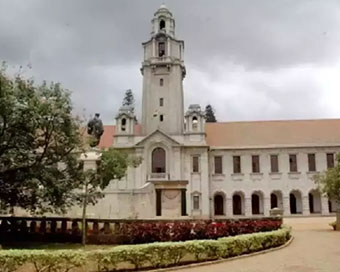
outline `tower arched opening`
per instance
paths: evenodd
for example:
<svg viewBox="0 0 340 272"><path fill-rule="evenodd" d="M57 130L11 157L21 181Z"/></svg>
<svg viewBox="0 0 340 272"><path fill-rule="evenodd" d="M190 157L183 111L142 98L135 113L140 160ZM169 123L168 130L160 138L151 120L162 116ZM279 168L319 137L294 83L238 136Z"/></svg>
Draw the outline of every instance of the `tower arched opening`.
<svg viewBox="0 0 340 272"><path fill-rule="evenodd" d="M152 173L165 173L166 171L166 153L164 149L159 147L156 147L152 152Z"/></svg>

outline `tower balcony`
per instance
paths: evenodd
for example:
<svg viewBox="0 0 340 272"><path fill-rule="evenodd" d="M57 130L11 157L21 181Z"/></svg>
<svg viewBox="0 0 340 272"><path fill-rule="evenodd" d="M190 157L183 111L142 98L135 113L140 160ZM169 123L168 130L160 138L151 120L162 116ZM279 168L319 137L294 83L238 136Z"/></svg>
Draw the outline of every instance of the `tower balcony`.
<svg viewBox="0 0 340 272"><path fill-rule="evenodd" d="M149 181L165 181L170 180L170 174L168 173L151 173L149 174L148 174L146 178L148 182Z"/></svg>

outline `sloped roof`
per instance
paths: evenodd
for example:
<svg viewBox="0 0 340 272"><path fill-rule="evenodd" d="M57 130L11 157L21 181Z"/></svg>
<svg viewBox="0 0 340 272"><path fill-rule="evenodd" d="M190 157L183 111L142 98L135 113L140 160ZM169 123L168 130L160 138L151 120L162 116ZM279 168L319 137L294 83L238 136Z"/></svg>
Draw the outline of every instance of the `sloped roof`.
<svg viewBox="0 0 340 272"><path fill-rule="evenodd" d="M98 146L100 148L107 148L113 146L115 131L115 125L104 125L104 132L102 136L101 137L100 142ZM135 125L135 133L136 135L140 135L141 133L141 126L142 125L139 124Z"/></svg>
<svg viewBox="0 0 340 272"><path fill-rule="evenodd" d="M336 145L340 145L340 119L316 119L314 120L289 120L267 121L222 122L212 123L206 123L206 141L209 146L219 148L252 148L275 147L319 146ZM109 147L113 145L115 130L115 125L106 125L98 147ZM135 128L136 135L141 135L141 126L139 123Z"/></svg>
<svg viewBox="0 0 340 272"><path fill-rule="evenodd" d="M206 123L207 144L210 146L219 147L241 148L252 147L269 147L292 146L312 146L335 145L340 144L340 119L317 119L313 120L293 120L271 121L228 122L222 123Z"/></svg>

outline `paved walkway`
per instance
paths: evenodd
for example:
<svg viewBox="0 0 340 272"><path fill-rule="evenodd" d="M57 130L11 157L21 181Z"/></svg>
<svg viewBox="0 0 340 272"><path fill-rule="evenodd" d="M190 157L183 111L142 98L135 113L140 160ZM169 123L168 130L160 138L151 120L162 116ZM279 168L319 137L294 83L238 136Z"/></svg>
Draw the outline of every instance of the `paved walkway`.
<svg viewBox="0 0 340 272"><path fill-rule="evenodd" d="M273 252L217 264L185 269L180 269L177 271L194 272L275 272L340 272L340 232L333 231L327 224L336 218L326 217L314 217L312 218L293 218L285 219L285 224L293 226L293 231L294 241L287 247Z"/></svg>

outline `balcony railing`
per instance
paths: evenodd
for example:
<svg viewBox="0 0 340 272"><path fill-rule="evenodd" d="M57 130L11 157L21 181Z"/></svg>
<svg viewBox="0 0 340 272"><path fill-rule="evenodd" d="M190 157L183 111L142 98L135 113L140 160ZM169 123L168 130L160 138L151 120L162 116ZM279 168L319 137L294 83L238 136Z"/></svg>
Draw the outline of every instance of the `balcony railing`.
<svg viewBox="0 0 340 272"><path fill-rule="evenodd" d="M166 173L152 173L147 175L147 180L169 180L170 178L170 174Z"/></svg>

